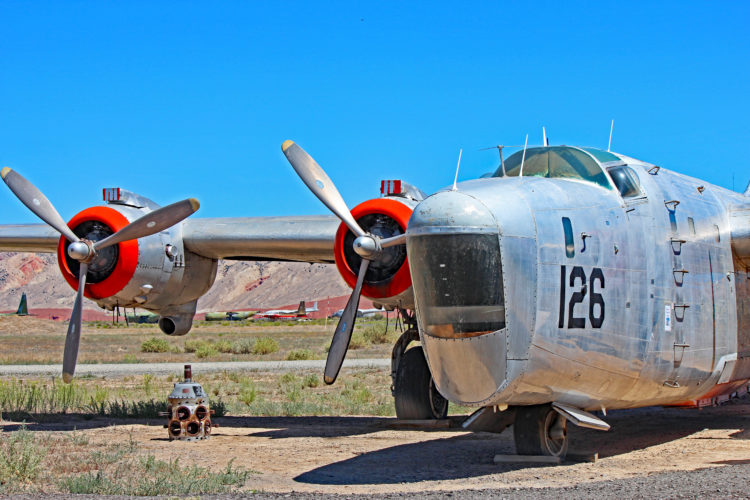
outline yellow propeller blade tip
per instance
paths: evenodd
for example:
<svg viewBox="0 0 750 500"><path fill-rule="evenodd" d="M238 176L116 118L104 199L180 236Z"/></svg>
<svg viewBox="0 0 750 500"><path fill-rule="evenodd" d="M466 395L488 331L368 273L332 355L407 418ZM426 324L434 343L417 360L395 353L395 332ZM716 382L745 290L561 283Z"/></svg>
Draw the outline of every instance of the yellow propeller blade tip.
<svg viewBox="0 0 750 500"><path fill-rule="evenodd" d="M74 376L72 374L64 373L63 372L62 376L64 383L68 384L72 382Z"/></svg>
<svg viewBox="0 0 750 500"><path fill-rule="evenodd" d="M294 142L291 140L287 140L283 142L282 147L282 151L285 152L293 145L294 145Z"/></svg>
<svg viewBox="0 0 750 500"><path fill-rule="evenodd" d="M0 172L0 177L3 179L10 173L12 169L9 167L4 167Z"/></svg>
<svg viewBox="0 0 750 500"><path fill-rule="evenodd" d="M198 210L200 208L200 204L198 200L194 198L190 198L189 201L190 204L194 212Z"/></svg>

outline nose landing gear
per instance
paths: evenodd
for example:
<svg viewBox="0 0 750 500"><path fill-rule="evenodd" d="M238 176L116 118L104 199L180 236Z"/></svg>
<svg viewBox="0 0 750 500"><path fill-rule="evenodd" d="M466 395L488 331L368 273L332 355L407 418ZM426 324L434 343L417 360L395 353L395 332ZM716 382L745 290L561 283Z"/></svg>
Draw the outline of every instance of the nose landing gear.
<svg viewBox="0 0 750 500"><path fill-rule="evenodd" d="M416 324L408 322L409 317L405 317L409 326L396 343L392 355L392 393L394 397L397 418L404 420L416 420L443 419L447 417L448 402L438 391L434 383L421 346L406 349L410 343L419 339Z"/></svg>

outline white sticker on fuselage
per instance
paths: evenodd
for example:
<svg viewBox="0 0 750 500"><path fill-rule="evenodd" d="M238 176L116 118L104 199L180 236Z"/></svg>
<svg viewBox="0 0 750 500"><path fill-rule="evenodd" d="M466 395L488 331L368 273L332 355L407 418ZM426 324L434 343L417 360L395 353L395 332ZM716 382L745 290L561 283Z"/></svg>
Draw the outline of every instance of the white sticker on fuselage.
<svg viewBox="0 0 750 500"><path fill-rule="evenodd" d="M665 305L665 331L671 331L672 327L672 316L671 312L672 310L671 305Z"/></svg>

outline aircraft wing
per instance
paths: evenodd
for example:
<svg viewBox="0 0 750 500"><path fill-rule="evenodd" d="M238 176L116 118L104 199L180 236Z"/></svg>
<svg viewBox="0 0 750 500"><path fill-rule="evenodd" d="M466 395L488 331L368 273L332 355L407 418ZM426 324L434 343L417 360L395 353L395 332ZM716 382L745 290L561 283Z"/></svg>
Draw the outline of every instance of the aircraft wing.
<svg viewBox="0 0 750 500"><path fill-rule="evenodd" d="M334 238L340 222L334 215L321 215L317 216L294 216L231 218L192 218L185 221L183 229L183 240L186 248L195 253L215 259L292 261L330 263L334 262Z"/></svg>
<svg viewBox="0 0 750 500"><path fill-rule="evenodd" d="M58 232L47 224L26 224L22 225L0 225L0 251L17 252L35 252L52 253L56 251L60 236Z"/></svg>
<svg viewBox="0 0 750 500"><path fill-rule="evenodd" d="M334 263L333 243L340 221L333 215L310 216L249 217L235 218L189 218L183 224L183 242L188 250L203 256L215 259L292 261ZM23 225L0 225L0 251L37 252L52 253L56 251L60 236L55 230L45 224L27 224Z"/></svg>

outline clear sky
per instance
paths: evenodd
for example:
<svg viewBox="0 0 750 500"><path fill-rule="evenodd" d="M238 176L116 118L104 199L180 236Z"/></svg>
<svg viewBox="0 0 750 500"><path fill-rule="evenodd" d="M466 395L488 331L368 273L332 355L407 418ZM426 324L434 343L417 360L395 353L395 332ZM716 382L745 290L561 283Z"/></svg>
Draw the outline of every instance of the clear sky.
<svg viewBox="0 0 750 500"><path fill-rule="evenodd" d="M292 215L327 212L298 179L279 149L285 138L297 141L326 169L350 206L378 195L380 179L401 178L429 192L452 183L459 147L464 151L459 180L474 178L496 167L497 152L478 150L498 143L519 144L528 132L530 144L540 144L543 124L552 143L607 147L610 120L615 119L613 150L741 191L750 179L747 152L750 133L750 3L746 2L341 2L190 2L18 1L0 2L0 165L15 168L44 191L66 219L87 206L101 203L101 187L120 187L139 192L164 205L192 195L202 202L198 216ZM0 186L0 223L36 222L4 186Z"/></svg>

